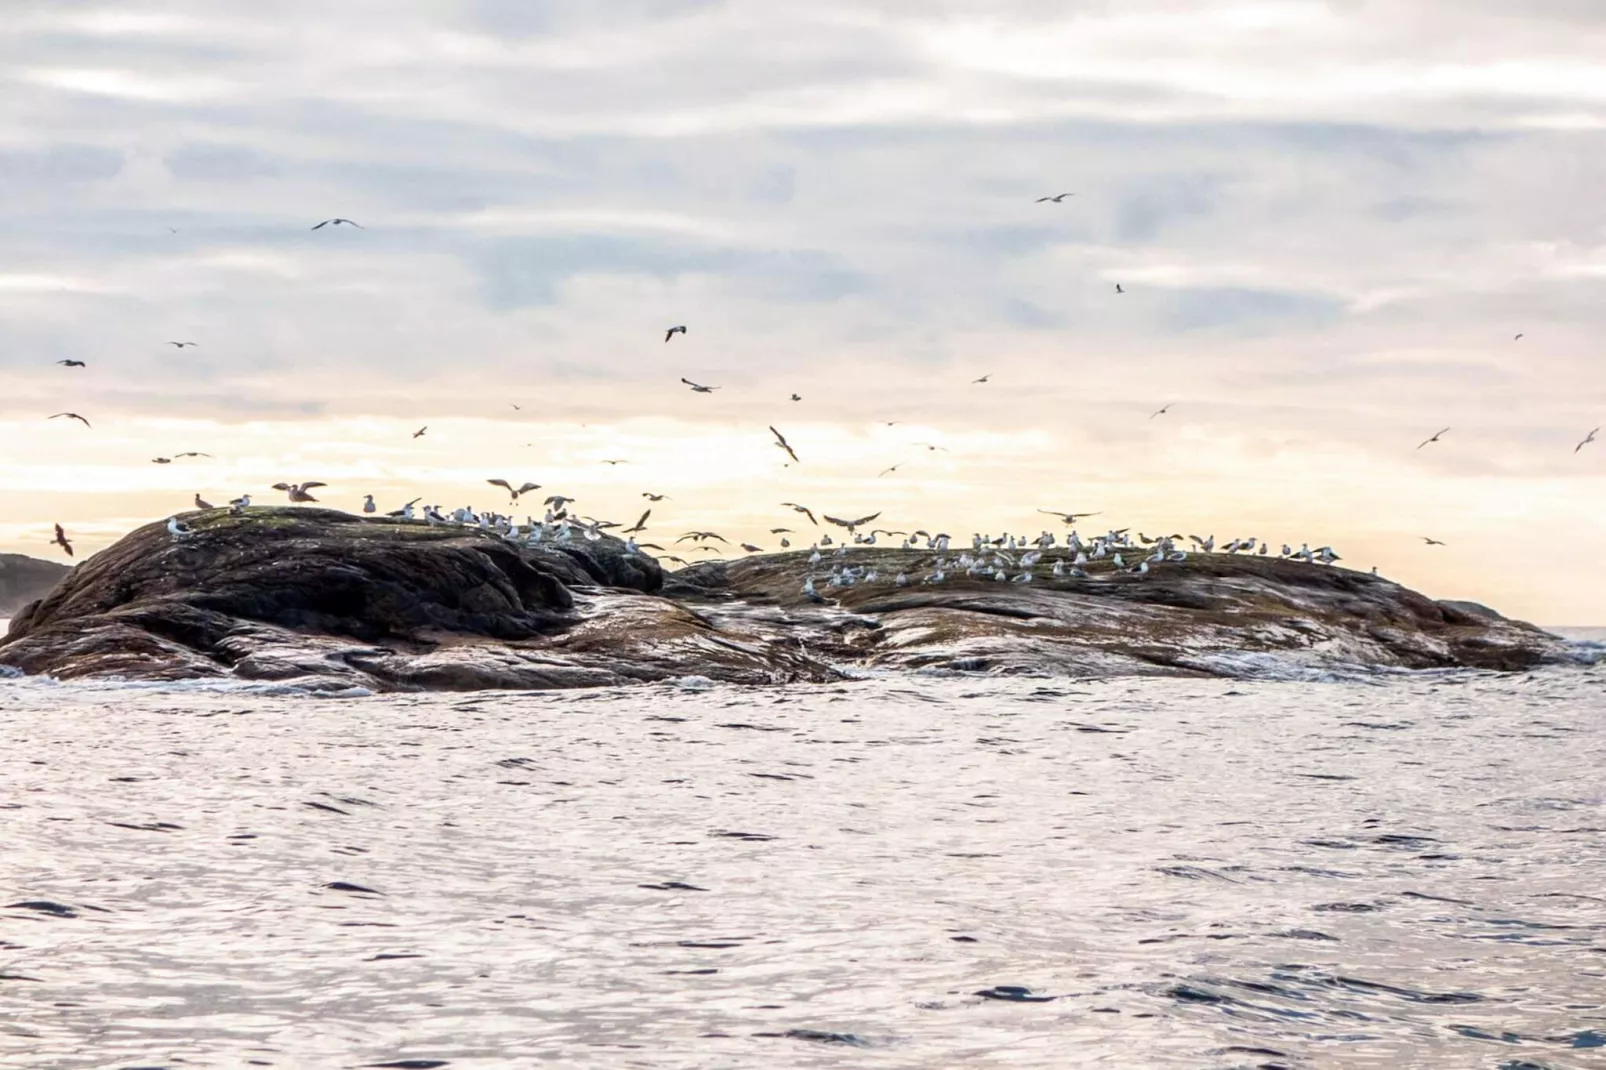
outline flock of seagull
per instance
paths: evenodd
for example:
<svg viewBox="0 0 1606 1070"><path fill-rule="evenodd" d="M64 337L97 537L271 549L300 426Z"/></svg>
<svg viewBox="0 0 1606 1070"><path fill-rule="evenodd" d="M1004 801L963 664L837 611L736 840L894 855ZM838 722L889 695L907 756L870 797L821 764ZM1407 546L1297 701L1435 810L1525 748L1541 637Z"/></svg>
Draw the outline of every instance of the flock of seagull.
<svg viewBox="0 0 1606 1070"><path fill-rule="evenodd" d="M417 508L417 498L387 516L436 524L456 523L486 528L530 545L569 541L578 532L582 539L601 539L603 530L621 527L617 523L572 515L566 508L574 499L555 494L545 500L546 514L540 522L529 516L523 526L493 511L481 513L467 506L446 514L438 504ZM1125 529L1113 530L1084 544L1074 529L1075 520L1092 515L1039 510L1062 518L1072 530L1064 545L1071 557L1052 561L1052 575L1087 578L1086 566L1109 557L1115 568L1146 575L1151 565L1186 560L1187 552L1176 548L1180 534L1131 542ZM1039 537L973 535L972 551L951 562L940 556L923 582L942 583L953 566L972 576L987 574L996 579L1030 583L1034 566L1055 548L1056 537L1046 531ZM903 549L916 548L923 537L927 549L946 554L950 539L949 535L877 530L862 536L856 528L878 517L880 513L853 522L827 516L826 520L847 529L853 544L875 545L878 536L903 537ZM877 580L875 567L855 568L838 564L825 582L833 587ZM650 507L632 527L623 528L629 553L653 549L662 552L664 561L688 563L654 544L637 544L633 536L646 530ZM1284 543L1279 557L1329 565L1341 558L1328 547L1295 551ZM274 484L272 489L285 492L291 503L317 503L310 491L328 484L311 481ZM1227 543L1222 552L1270 554L1269 544L1254 538ZM508 491L514 505L524 495L542 488L529 481L516 488L501 478L486 481ZM772 424L768 426L775 447L784 451L793 465L802 461L785 435ZM725 539L712 532L689 532L676 541L698 541L697 551L719 552L705 542ZM211 458L207 452L188 451L152 458L152 463L166 465L183 458ZM334 217L315 224L311 231L344 226L366 229L350 218ZM72 543L58 522L52 543L72 557ZM188 538L193 530L174 516L166 526L175 538ZM825 534L812 546L811 565L821 561L821 548L833 548L832 536ZM681 377L679 381L695 393L710 394L721 388ZM91 422L80 413L64 411L47 418L76 421L93 430ZM1215 539L1190 536L1196 552L1213 553ZM1129 568L1121 551L1131 552L1135 547L1153 551ZM687 324L668 326L663 341L689 336ZM1418 450L1440 442L1453 428L1446 426L1418 444ZM1076 194L1068 192L1037 197L1036 203L1060 204ZM252 497L247 493L227 503L236 514L250 506ZM1598 426L1574 446L1575 454L1596 440ZM85 360L65 359L54 362L67 368L87 368ZM812 511L794 503L784 503L819 525ZM1170 401L1149 415L1150 420L1169 413L1175 403ZM371 514L378 510L372 495L366 495L362 511ZM901 461L880 471L878 478L894 474L907 462ZM166 342L179 350L199 344L186 339ZM215 508L197 493L194 508L204 510ZM816 595L813 573L805 584L805 594ZM988 384L992 373L970 380L972 386ZM643 497L657 503L668 496L644 491ZM850 543L836 543L833 553L840 558ZM427 434L428 424L411 433L415 441ZM923 442L914 444L932 452L946 448ZM1441 540L1421 536L1427 546L1445 546ZM748 553L762 552L759 546L741 543ZM892 582L905 585L909 578L900 572ZM771 534L796 534L789 529L773 528ZM622 458L602 461L611 466L626 463ZM1114 284L1116 294L1127 293L1120 283ZM780 539L782 550L791 547L786 537ZM789 401L802 401L800 394L790 393Z"/></svg>

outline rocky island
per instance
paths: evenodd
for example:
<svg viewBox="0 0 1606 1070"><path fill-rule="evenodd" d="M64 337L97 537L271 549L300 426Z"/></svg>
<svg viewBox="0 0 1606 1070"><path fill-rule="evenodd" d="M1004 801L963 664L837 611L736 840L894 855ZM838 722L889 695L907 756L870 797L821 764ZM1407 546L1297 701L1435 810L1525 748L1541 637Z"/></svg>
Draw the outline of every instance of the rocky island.
<svg viewBox="0 0 1606 1070"><path fill-rule="evenodd" d="M68 567L57 563L15 554L0 554L0 617L9 617L25 605L42 597L69 571Z"/></svg>
<svg viewBox="0 0 1606 1070"><path fill-rule="evenodd" d="M0 666L61 678L275 681L321 691L586 687L696 677L734 683L824 682L866 672L953 671L1064 676L1161 675L1234 676L1371 667L1409 669L1460 667L1512 671L1567 658L1563 640L1470 603L1437 602L1373 574L1273 557L1197 554L1137 576L1096 562L1085 579L1042 575L1030 583L1002 583L952 570L942 584L893 585L891 576L926 576L938 555L930 551L852 546L845 558L877 568L879 582L829 588L805 551L697 563L672 574L612 537L528 546L483 530L296 507L252 507L238 514L222 509L185 515L193 534L175 539L161 522L142 527L74 568L45 597L20 609L0 645ZM816 596L802 589L811 572L821 586Z"/></svg>

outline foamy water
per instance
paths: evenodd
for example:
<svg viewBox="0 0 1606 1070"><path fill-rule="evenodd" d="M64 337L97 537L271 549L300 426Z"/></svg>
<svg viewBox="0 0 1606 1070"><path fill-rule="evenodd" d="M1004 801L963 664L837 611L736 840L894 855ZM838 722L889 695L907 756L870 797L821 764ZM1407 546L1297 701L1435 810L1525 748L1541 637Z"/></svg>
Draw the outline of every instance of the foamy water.
<svg viewBox="0 0 1606 1070"><path fill-rule="evenodd" d="M0 835L0 1067L442 1066L849 1067L1602 1067L1606 1057L1606 670L1579 665L1508 677L1456 672L1336 683L1142 680L1098 682L920 678L753 691L700 684L627 690L321 699L196 687L0 681Z"/></svg>

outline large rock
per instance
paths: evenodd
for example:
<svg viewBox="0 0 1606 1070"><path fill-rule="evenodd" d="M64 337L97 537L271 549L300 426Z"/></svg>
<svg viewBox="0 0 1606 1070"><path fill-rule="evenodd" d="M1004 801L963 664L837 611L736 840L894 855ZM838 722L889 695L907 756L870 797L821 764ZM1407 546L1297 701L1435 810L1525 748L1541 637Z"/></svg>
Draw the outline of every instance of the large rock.
<svg viewBox="0 0 1606 1070"><path fill-rule="evenodd" d="M138 530L79 566L44 599L20 612L0 648L0 665L61 677L220 678L283 682L310 688L441 689L576 687L691 677L746 683L829 680L862 669L1092 675L1304 675L1356 669L1469 667L1512 671L1568 656L1563 640L1470 603L1435 602L1385 579L1337 568L1259 557L1199 554L1139 576L1096 564L1089 579L1052 578L1044 561L1032 583L1002 583L950 570L948 583L921 584L936 559L930 553L854 547L846 560L878 568L878 582L830 589L802 552L697 564L665 578L657 563L611 538L534 551L481 531L294 508L253 508L240 517L221 510L189 516L196 535L175 541L159 523ZM822 594L806 598L801 584L812 571ZM890 582L902 570L916 581L903 588Z"/></svg>
<svg viewBox="0 0 1606 1070"><path fill-rule="evenodd" d="M30 602L38 599L51 589L69 570L68 566L22 555L0 554L0 617L8 617Z"/></svg>

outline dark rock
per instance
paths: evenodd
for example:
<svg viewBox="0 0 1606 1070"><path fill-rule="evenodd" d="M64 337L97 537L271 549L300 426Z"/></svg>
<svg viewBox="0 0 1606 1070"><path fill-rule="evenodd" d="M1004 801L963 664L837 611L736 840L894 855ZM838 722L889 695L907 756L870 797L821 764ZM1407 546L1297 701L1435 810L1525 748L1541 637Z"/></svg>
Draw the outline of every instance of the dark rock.
<svg viewBox="0 0 1606 1070"><path fill-rule="evenodd" d="M15 616L29 603L40 599L71 570L68 566L22 555L0 554L0 617Z"/></svg>

